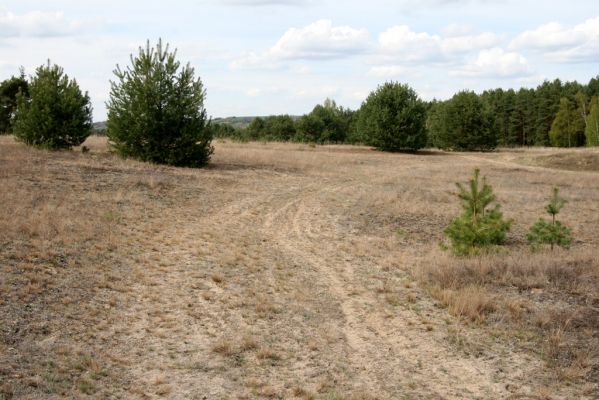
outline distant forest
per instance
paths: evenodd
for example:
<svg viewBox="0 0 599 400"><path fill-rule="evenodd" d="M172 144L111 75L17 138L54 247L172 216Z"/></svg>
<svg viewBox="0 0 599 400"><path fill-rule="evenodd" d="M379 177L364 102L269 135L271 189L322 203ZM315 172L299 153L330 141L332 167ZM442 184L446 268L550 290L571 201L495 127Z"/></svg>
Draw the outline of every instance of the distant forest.
<svg viewBox="0 0 599 400"><path fill-rule="evenodd" d="M494 89L475 94L471 92L465 92L477 97L473 102L482 104L484 114L490 116L490 128L494 143L487 147L504 146L551 146L570 147L599 144L591 135L599 133L589 129L589 122L599 125L599 75L585 84L575 82L563 82L559 79L544 82L535 88L507 89ZM368 138L364 137L358 124L361 109L353 110L338 106L334 100L327 99L323 104L316 105L311 112L302 116L278 115L263 117L240 117L220 118L212 121L215 136L243 141L256 140L326 143L368 143ZM427 113L427 146L432 147L453 147L442 144L434 122L465 93L461 92L449 100L425 102ZM472 104L454 104L454 111L441 120L444 125L451 125L447 118L466 118ZM599 131L599 126L593 129Z"/></svg>

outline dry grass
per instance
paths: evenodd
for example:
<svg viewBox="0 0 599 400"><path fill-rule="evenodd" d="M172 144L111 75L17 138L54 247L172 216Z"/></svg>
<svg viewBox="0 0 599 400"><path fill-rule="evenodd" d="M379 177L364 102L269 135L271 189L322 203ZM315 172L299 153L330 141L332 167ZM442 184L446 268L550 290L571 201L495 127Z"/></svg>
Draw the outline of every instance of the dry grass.
<svg viewBox="0 0 599 400"><path fill-rule="evenodd" d="M478 322L487 322L492 330L510 336L517 331L522 341L540 350L547 363L561 379L569 381L583 379L590 381L597 379L597 366L599 362L599 290L599 259L596 251L587 248L574 251L545 251L534 254L529 248L513 249L509 254L488 255L470 258L455 258L439 253L436 262L418 270L419 280L428 287L432 296L437 299L454 315Z"/></svg>
<svg viewBox="0 0 599 400"><path fill-rule="evenodd" d="M218 142L212 164L205 170L178 169L122 160L107 152L105 139L93 137L86 142L89 152L48 152L27 148L2 136L0 146L0 398L301 398L305 399L486 398L590 398L597 392L597 340L599 216L596 173L553 170L528 165L534 157L565 153L549 149L515 150L483 154L465 153L384 154L362 147ZM466 179L476 165L487 175L514 226L504 253L459 260L439 250L443 227L458 211L453 182ZM539 217L551 186L558 185L569 202L561 215L578 239L570 251L531 253L523 239L528 226Z"/></svg>

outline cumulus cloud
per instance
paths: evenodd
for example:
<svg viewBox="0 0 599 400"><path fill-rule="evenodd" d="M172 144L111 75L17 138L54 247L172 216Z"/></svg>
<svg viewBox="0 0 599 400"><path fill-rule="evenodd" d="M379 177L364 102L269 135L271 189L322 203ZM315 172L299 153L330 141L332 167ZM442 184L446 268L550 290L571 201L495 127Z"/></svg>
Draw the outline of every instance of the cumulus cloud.
<svg viewBox="0 0 599 400"><path fill-rule="evenodd" d="M569 62L586 61L599 57L599 16L592 18L572 27L567 27L555 22L549 23L541 26L534 30L525 31L512 40L510 44L510 49L528 49L540 52L557 61Z"/></svg>
<svg viewBox="0 0 599 400"><path fill-rule="evenodd" d="M331 20L320 20L303 28L290 28L269 51L277 58L321 58L340 57L365 51L369 47L370 35L366 29L357 29L347 26L333 26Z"/></svg>
<svg viewBox="0 0 599 400"><path fill-rule="evenodd" d="M467 63L464 67L451 72L449 75L467 77L487 77L514 78L528 76L533 72L526 58L515 52L510 52L500 48L489 49L481 50L476 58Z"/></svg>
<svg viewBox="0 0 599 400"><path fill-rule="evenodd" d="M232 68L266 67L275 68L280 66L282 61L294 59L321 59L342 58L367 51L370 46L370 35L366 29L357 29L347 26L334 26L330 20L320 20L302 28L291 28L266 52L261 54L253 53L246 53L239 59L231 63Z"/></svg>
<svg viewBox="0 0 599 400"><path fill-rule="evenodd" d="M496 46L500 41L500 36L490 32L474 33L468 28L462 29L455 25L448 29L445 36L423 32L414 32L408 25L392 26L379 35L379 43L382 49L387 55L396 57L408 62L425 61L441 61L449 59L453 56Z"/></svg>
<svg viewBox="0 0 599 400"><path fill-rule="evenodd" d="M0 37L8 38L9 37L50 37L71 35L77 33L82 27L81 23L67 20L62 12L44 12L36 11L20 15L4 11L0 11Z"/></svg>

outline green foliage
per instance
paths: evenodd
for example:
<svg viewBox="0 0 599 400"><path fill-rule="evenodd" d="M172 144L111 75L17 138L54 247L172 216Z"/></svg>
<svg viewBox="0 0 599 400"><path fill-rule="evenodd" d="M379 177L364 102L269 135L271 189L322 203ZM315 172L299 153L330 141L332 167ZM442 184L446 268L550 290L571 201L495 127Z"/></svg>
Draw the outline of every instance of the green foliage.
<svg viewBox="0 0 599 400"><path fill-rule="evenodd" d="M354 113L350 110L337 105L335 101L327 98L323 103L315 106L311 112L298 120L296 126L296 134L293 140L303 142L328 143L341 143L346 142L352 121Z"/></svg>
<svg viewBox="0 0 599 400"><path fill-rule="evenodd" d="M357 128L366 140L366 143L384 151L415 150L422 148L427 144L426 125L426 107L424 102L419 98L414 90L407 85L394 82L387 82L379 87L369 95L360 108L359 117Z"/></svg>
<svg viewBox="0 0 599 400"><path fill-rule="evenodd" d="M0 83L0 134L5 134L12 133L12 122L17 106L17 94L22 93L27 99L29 96L29 85L25 77L23 69L21 71L20 76L16 77L14 76Z"/></svg>
<svg viewBox="0 0 599 400"><path fill-rule="evenodd" d="M325 124L324 121L314 114L310 113L301 117L297 123L297 133L293 140L300 142L319 142L320 137L325 128Z"/></svg>
<svg viewBox="0 0 599 400"><path fill-rule="evenodd" d="M599 96L595 96L591 99L590 106L590 110L588 115L587 120L585 131L586 143L587 146L599 146Z"/></svg>
<svg viewBox="0 0 599 400"><path fill-rule="evenodd" d="M535 91L532 89L520 89L515 95L514 99L515 103L512 111L509 117L507 130L508 138L508 143L515 144L522 146L533 144L535 139L536 125L537 110L535 106Z"/></svg>
<svg viewBox="0 0 599 400"><path fill-rule="evenodd" d="M575 147L583 144L584 138L584 120L577 109L576 103L565 97L560 100L559 110L554 120L549 134L551 145L558 147Z"/></svg>
<svg viewBox="0 0 599 400"><path fill-rule="evenodd" d="M475 169L473 178L469 182L468 189L459 183L456 184L459 190L458 196L461 200L463 211L459 216L451 221L445 231L446 236L450 239L452 249L456 255L466 255L475 253L485 247L502 244L511 225L511 220L504 220L498 203L492 208L488 208L496 199L491 186L487 184L485 176L479 181L479 169Z"/></svg>
<svg viewBox="0 0 599 400"><path fill-rule="evenodd" d="M15 137L27 144L50 149L63 149L78 145L84 142L91 132L92 122L92 110L88 93L82 94L76 80L70 80L61 67L49 63L39 67L29 85L29 97L21 91L17 94L17 109L15 114L13 128Z"/></svg>
<svg viewBox="0 0 599 400"><path fill-rule="evenodd" d="M494 118L494 124L497 130L498 136L498 144L504 146L523 145L513 134L518 130L513 127L514 118L512 116L515 110L515 103L522 104L522 101L517 102L517 96L513 89L506 90L500 89L488 90L482 93L481 99L485 105L490 111Z"/></svg>
<svg viewBox="0 0 599 400"><path fill-rule="evenodd" d="M555 219L557 215L561 210L567 201L559 196L559 188L554 188L549 204L546 205L545 209L552 217L552 221L547 221L541 218L531 227L527 235L527 239L532 246L536 248L543 244L549 244L553 250L555 244L564 248L569 248L572 242L571 229Z"/></svg>
<svg viewBox="0 0 599 400"><path fill-rule="evenodd" d="M497 131L494 124L494 118L490 111L475 92L461 91L446 102L437 104L429 118L429 132L434 146L444 149L455 150L490 150L496 147L498 140Z"/></svg>
<svg viewBox="0 0 599 400"><path fill-rule="evenodd" d="M200 78L194 78L194 69L188 64L181 68L181 64L176 59L176 51L170 53L168 44L164 47L160 39L154 49L148 41L145 49L140 47L137 57L130 56L132 65L123 70L118 66L114 72L117 80L111 83L110 99L107 105L108 113L107 134L114 149L123 156L151 162L179 166L200 167L207 163L213 151L211 144L213 131L210 127L204 106L205 92Z"/></svg>

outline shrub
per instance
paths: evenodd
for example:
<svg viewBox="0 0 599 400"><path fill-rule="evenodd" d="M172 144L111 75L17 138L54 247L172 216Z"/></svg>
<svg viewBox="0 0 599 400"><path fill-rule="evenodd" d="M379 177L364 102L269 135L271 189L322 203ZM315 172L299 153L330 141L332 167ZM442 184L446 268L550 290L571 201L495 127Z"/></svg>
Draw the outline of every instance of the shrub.
<svg viewBox="0 0 599 400"><path fill-rule="evenodd" d="M360 108L357 128L368 144L385 151L417 150L425 146L427 142L425 123L426 119L426 106L419 98L414 90L407 85L392 82L388 82L379 87L369 95Z"/></svg>
<svg viewBox="0 0 599 400"><path fill-rule="evenodd" d="M17 96L17 107L13 127L15 137L27 144L50 149L61 149L79 145L90 135L92 126L92 109L88 93L82 94L76 81L69 79L62 68L56 65L52 65L48 64L39 67L29 86L29 98L21 91Z"/></svg>
<svg viewBox="0 0 599 400"><path fill-rule="evenodd" d="M111 83L110 99L107 105L108 110L107 135L114 149L123 156L151 162L179 166L199 167L207 163L213 151L211 144L212 134L204 107L205 92L200 78L195 79L194 70L189 64L182 68L176 58L176 52L169 52L168 45L163 46L161 39L155 48L150 48L149 40L145 49L140 47L138 57L131 56L132 65L123 71L118 65L114 73L118 80Z"/></svg>
<svg viewBox="0 0 599 400"><path fill-rule="evenodd" d="M560 211L567 201L559 196L559 189L554 187L552 196L549 203L545 208L548 214L552 215L552 221L550 222L540 218L530 229L527 239L533 247L537 247L543 244L550 244L552 250L555 245L565 248L569 248L572 241L571 229L556 220L556 216Z"/></svg>
<svg viewBox="0 0 599 400"><path fill-rule="evenodd" d="M459 190L458 196L462 201L463 212L457 218L453 219L445 230L446 236L450 239L452 248L455 254L462 255L472 254L487 246L502 244L511 225L511 220L504 220L498 203L492 208L488 209L489 205L496 199L491 186L486 183L486 178L482 177L482 185L479 181L479 169L475 169L473 178L469 182L468 190L460 183L456 184Z"/></svg>

